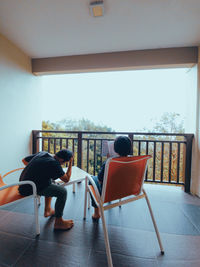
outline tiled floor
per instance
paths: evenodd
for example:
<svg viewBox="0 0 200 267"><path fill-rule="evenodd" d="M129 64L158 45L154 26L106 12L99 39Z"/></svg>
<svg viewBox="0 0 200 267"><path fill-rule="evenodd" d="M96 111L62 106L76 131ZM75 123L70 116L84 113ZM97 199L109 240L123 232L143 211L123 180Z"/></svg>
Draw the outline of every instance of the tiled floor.
<svg viewBox="0 0 200 267"><path fill-rule="evenodd" d="M165 255L161 257L156 237L147 207L144 199L125 205L121 209L117 207L111 210L105 212L111 248L114 267L200 267L200 199L183 192L180 187L172 187L153 185L144 185L149 196L165 250ZM0 267L6 266L31 267L64 267L68 266L73 267L102 267L107 266L107 262L101 221L98 223L93 223L91 219L92 209L88 210L86 222L83 218L84 192L84 183L77 185L76 194L72 194L72 188L68 186L68 198L65 210L65 218L73 219L75 223L74 227L69 231L60 232L53 231L54 218L49 219L43 218L43 210L44 206L43 199L39 209L40 217L41 235L37 238L34 237L34 228L33 205L31 200L0 210Z"/></svg>

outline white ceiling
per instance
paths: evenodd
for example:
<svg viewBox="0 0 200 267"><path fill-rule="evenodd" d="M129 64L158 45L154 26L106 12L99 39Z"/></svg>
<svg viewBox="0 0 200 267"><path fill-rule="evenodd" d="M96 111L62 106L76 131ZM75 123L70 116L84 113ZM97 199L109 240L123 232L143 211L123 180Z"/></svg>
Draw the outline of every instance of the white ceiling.
<svg viewBox="0 0 200 267"><path fill-rule="evenodd" d="M61 56L132 50L152 49L161 48L191 46L196 46L200 45L200 0L104 0L105 15L102 17L93 18L90 13L89 6L90 0L0 0L0 33L6 37L20 48L28 55L33 58L37 58Z"/></svg>

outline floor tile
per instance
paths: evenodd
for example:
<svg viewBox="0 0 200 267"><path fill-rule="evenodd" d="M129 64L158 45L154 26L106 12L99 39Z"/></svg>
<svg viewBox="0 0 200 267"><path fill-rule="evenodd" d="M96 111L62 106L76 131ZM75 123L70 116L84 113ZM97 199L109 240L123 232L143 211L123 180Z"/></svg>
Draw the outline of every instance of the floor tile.
<svg viewBox="0 0 200 267"><path fill-rule="evenodd" d="M200 233L199 231L191 221L189 217L185 215L185 214L178 204L174 203L166 202L158 202L152 201L152 207L153 211L159 230L160 231L164 233L188 235L199 235Z"/></svg>
<svg viewBox="0 0 200 267"><path fill-rule="evenodd" d="M79 247L80 249L83 247L91 248L95 245L94 244L99 237L99 233L98 233L96 224L91 223L91 224L86 223L88 222L80 221L74 221L74 227L68 231L54 231L53 229L53 221L52 223L49 219L49 224L52 224L51 227L47 226L48 227L41 226L41 233L39 239L43 241L49 241L67 245L72 246Z"/></svg>
<svg viewBox="0 0 200 267"><path fill-rule="evenodd" d="M172 186L147 183L144 186L145 189L151 199L154 200L161 202L163 201L166 202L177 203L181 204L183 203L188 204L199 205L200 207L200 198L191 194L185 193L183 187L177 186L172 185Z"/></svg>
<svg viewBox="0 0 200 267"><path fill-rule="evenodd" d="M35 238L35 217L32 215L17 212L13 212L9 211L8 215L0 220L0 231L5 231L3 232L8 233L22 236L31 238Z"/></svg>
<svg viewBox="0 0 200 267"><path fill-rule="evenodd" d="M158 260L158 267L199 267L200 265L200 261L175 261L171 260L173 261L164 261L160 260L159 262Z"/></svg>
<svg viewBox="0 0 200 267"><path fill-rule="evenodd" d="M137 257L141 257L145 258L154 259L156 258L156 250L160 251L159 250L159 246L158 248L156 237L154 233L145 231L129 229L130 228L125 228L110 226L108 226L108 233L110 245L112 253L116 253L122 254L128 256ZM96 238L96 241L93 247L93 250L98 251L105 251L105 245L103 231L101 224L98 228L99 236L97 240Z"/></svg>
<svg viewBox="0 0 200 267"><path fill-rule="evenodd" d="M186 260L187 261L193 260L194 261L199 261L200 259L200 236L177 235L168 234L161 234L163 245L165 252L164 256L158 255L157 254L157 259L162 261L167 260L171 260L182 261Z"/></svg>
<svg viewBox="0 0 200 267"><path fill-rule="evenodd" d="M5 233L0 231L0 252L1 250L0 257L0 266L6 265L9 266L13 265L23 253L30 245L32 242L32 240L30 239L14 235Z"/></svg>
<svg viewBox="0 0 200 267"><path fill-rule="evenodd" d="M185 215L198 230L200 234L200 206L193 205L189 204L183 204L180 206L182 210Z"/></svg>
<svg viewBox="0 0 200 267"><path fill-rule="evenodd" d="M128 256L127 255L112 253L112 257L113 265L115 267L158 267L157 262L155 259L146 259ZM106 253L102 252L100 252L92 251L90 255L88 266L89 267L102 267L107 266L107 258Z"/></svg>
<svg viewBox="0 0 200 267"><path fill-rule="evenodd" d="M38 240L35 240L30 247L26 250L24 254L18 261L15 265L17 267L25 266L32 267L47 267L45 266L52 267L76 267L87 266L90 252L91 251L83 246L81 250L80 247L75 247L57 243Z"/></svg>

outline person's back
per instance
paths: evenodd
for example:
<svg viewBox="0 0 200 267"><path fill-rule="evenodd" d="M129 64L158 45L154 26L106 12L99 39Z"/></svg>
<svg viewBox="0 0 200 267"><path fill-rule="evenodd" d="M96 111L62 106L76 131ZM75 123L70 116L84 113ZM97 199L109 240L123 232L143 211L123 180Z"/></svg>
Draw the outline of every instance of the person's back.
<svg viewBox="0 0 200 267"><path fill-rule="evenodd" d="M42 151L36 154L34 154L26 158L29 162L29 163L25 168L21 174L20 179L20 181L30 180L34 182L36 185L38 193L39 192L49 185L50 185L51 181L51 179L56 179L62 176L63 175L63 171L59 163L52 155L47 152ZM28 195L32 193L32 188L28 185L23 185L18 188L21 195Z"/></svg>

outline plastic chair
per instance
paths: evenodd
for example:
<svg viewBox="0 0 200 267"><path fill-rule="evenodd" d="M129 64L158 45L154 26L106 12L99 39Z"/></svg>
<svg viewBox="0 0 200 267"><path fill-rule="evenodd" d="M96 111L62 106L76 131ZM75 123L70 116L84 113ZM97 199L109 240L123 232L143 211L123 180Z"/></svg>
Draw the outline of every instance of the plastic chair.
<svg viewBox="0 0 200 267"><path fill-rule="evenodd" d="M7 206L11 204L19 202L25 200L25 201L29 198L33 198L34 202L35 226L36 224L36 235L39 235L40 233L40 229L38 213L38 199L36 187L35 183L31 181L23 181L6 185L3 180L6 176L10 174L23 169L24 168L19 168L8 172L2 176L0 174L0 206ZM33 194L28 196L21 196L18 191L18 186L23 184L27 184L31 185L33 190Z"/></svg>
<svg viewBox="0 0 200 267"><path fill-rule="evenodd" d="M87 175L86 180L85 203L84 212L84 218L86 218L87 194L89 191L96 204L99 208L103 226L105 244L108 263L109 267L113 267L108 234L105 220L104 211L142 198L145 198L148 206L155 230L162 255L164 251L156 223L149 200L143 186L145 176L147 167L147 163L151 156L145 155L143 156L134 156L114 158L108 159L106 163L104 177L102 192L101 196L91 176ZM90 181L91 185L88 184L88 180Z"/></svg>

